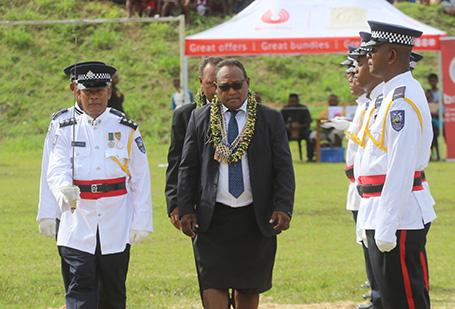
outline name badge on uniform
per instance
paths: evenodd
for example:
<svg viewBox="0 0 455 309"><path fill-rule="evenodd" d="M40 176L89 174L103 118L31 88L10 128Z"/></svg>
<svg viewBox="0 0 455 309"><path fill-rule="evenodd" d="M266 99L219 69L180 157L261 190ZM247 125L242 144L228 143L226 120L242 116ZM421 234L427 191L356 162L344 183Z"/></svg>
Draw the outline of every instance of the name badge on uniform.
<svg viewBox="0 0 455 309"><path fill-rule="evenodd" d="M82 141L72 141L71 144L74 147L86 147L86 142Z"/></svg>
<svg viewBox="0 0 455 309"><path fill-rule="evenodd" d="M393 129L398 132L404 127L405 121L405 111L403 110L396 110L390 112L391 124Z"/></svg>

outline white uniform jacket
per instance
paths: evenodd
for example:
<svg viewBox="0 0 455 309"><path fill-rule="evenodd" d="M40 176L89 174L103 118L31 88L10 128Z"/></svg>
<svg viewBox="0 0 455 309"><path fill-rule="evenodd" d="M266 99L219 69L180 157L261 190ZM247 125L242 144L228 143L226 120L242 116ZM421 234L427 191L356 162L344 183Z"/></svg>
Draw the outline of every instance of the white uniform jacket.
<svg viewBox="0 0 455 309"><path fill-rule="evenodd" d="M72 118L76 115L80 115L84 112L76 104L72 107L63 109L53 114L49 125L47 134L44 142L42 160L40 181L39 196L38 211L36 220L39 221L42 219L53 219L55 218L60 219L60 209L57 202L50 189L47 180L47 173L50 153L55 136L55 132L58 127L60 122L67 119Z"/></svg>
<svg viewBox="0 0 455 309"><path fill-rule="evenodd" d="M436 216L433 207L433 202L425 191L413 191L414 173L418 171L423 171L428 165L430 149L432 138L431 116L424 92L419 82L414 79L409 71L396 76L384 84L383 92L384 98L375 120L366 129L368 137L363 152L359 157L356 163L355 177L357 182L362 183L360 177L380 175L385 175L384 185L380 196L366 198L362 198L358 217L357 230L375 230L375 238L383 241L396 242L395 232L399 229L422 229L424 223L434 220Z"/></svg>
<svg viewBox="0 0 455 309"><path fill-rule="evenodd" d="M368 106L369 99L363 93L356 101L358 105L355 112L352 122L347 130L345 135L348 139L346 151L346 168L349 169L353 167L354 163L355 155L360 145L358 134L362 125L365 120L365 113ZM357 191L355 181L349 183L346 204L346 210L356 211L359 209L360 203L360 196Z"/></svg>
<svg viewBox="0 0 455 309"><path fill-rule="evenodd" d="M96 247L96 235L98 229L102 254L121 253L129 242L129 231L132 229L152 232L152 208L149 167L144 144L136 124L123 118L118 111L107 108L105 112L94 120L86 114L77 117L74 126L69 122L61 123L56 132L56 138L51 152L48 173L48 179L49 185L60 206L62 213L60 226L57 241L57 246L65 246L94 254ZM72 145L74 145L74 180L81 182L104 183L108 180L118 179L124 177L126 182L126 194L95 199L81 198L73 214L62 200L59 188L73 184L71 164L71 159L73 155ZM85 194L97 195L93 191Z"/></svg>

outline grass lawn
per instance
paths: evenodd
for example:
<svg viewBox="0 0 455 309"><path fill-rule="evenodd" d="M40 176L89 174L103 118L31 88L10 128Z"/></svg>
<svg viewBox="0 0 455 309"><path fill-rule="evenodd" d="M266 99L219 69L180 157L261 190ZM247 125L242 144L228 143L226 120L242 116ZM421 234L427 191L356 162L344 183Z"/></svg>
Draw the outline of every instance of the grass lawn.
<svg viewBox="0 0 455 309"><path fill-rule="evenodd" d="M354 227L351 215L344 208L347 183L342 170L343 164L306 164L295 161L295 169L297 181L296 203L291 229L279 237L279 245L274 274L274 288L263 295L263 303L294 304L346 301L361 301L360 296L364 291L358 287L365 279L361 250L354 240ZM3 144L0 150L0 266L0 308L38 308L57 307L64 303L63 286L59 271L59 260L54 240L40 236L35 220L38 192L41 152L37 150L17 150L9 144ZM163 189L165 169L158 165L165 162L167 146L148 143L148 150L151 165L155 232L143 243L133 248L127 284L128 308L200 308L193 258L189 240L171 226L166 215ZM455 262L455 195L452 190L455 186L455 165L450 163L432 163L427 172L437 204L438 219L433 223L429 236L428 250L431 281L431 296L434 308L455 308L455 274L453 270ZM295 145L292 145L294 157L298 157Z"/></svg>

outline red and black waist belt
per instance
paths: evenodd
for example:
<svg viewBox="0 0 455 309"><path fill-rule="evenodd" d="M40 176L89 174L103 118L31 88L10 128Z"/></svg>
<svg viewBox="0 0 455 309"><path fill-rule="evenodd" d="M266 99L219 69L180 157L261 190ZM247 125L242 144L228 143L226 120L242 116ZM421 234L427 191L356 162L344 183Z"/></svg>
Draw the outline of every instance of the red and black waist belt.
<svg viewBox="0 0 455 309"><path fill-rule="evenodd" d="M111 179L93 180L74 180L73 184L78 186L81 192L80 196L82 200L83 199L97 199L106 197L110 197L123 195L127 193L125 179L126 181L126 177L122 177L120 178Z"/></svg>
<svg viewBox="0 0 455 309"><path fill-rule="evenodd" d="M381 196L382 191L385 183L386 175L372 175L368 176L359 176L357 189L361 197L364 198L376 197ZM423 181L422 176L422 172L416 171L414 174L414 179L413 184L412 191L418 191L423 190L422 181Z"/></svg>
<svg viewBox="0 0 455 309"><path fill-rule="evenodd" d="M354 166L352 165L350 166L346 166L345 171L345 173L347 177L351 183L355 182L354 173Z"/></svg>

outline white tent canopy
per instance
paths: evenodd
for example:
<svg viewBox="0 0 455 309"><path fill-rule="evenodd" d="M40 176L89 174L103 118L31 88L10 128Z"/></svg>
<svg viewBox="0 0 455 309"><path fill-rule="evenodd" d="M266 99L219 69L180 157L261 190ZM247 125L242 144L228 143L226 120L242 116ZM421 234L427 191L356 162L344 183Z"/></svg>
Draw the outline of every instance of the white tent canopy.
<svg viewBox="0 0 455 309"><path fill-rule="evenodd" d="M230 20L213 28L190 36L185 39L185 55L190 56L227 55L291 54L309 54L345 52L347 45L358 44L358 31L370 31L366 20L373 20L402 25L406 27L423 31L424 35L415 42L415 50L427 51L439 50L439 37L445 36L445 32L424 24L407 16L385 0L256 0L241 12Z"/></svg>

